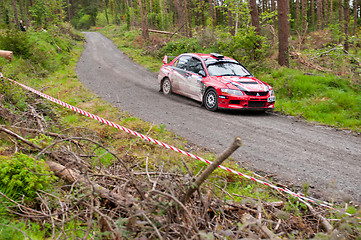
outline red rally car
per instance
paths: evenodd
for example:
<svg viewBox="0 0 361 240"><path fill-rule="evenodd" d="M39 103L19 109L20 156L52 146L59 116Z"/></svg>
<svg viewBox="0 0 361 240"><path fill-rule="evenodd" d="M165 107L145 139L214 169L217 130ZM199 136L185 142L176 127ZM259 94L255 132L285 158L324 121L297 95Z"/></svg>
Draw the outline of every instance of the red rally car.
<svg viewBox="0 0 361 240"><path fill-rule="evenodd" d="M158 76L161 91L166 95L173 93L179 94L201 102L207 110L214 111L218 109L236 109L259 110L264 111L270 109L274 109L275 99L273 88L268 84L255 78L246 68L234 59L215 53L208 54L192 53L186 53L178 56L168 64L167 60L167 56L164 56L163 63Z"/></svg>

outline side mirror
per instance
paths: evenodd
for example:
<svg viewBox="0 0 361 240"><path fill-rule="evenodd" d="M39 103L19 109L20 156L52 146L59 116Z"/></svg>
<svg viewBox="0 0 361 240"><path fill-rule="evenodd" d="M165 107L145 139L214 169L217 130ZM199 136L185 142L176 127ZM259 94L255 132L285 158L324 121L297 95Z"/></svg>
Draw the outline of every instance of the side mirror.
<svg viewBox="0 0 361 240"><path fill-rule="evenodd" d="M165 55L162 61L164 63L162 64L167 64L167 56Z"/></svg>
<svg viewBox="0 0 361 240"><path fill-rule="evenodd" d="M205 71L203 70L201 70L197 73L203 77L206 77Z"/></svg>

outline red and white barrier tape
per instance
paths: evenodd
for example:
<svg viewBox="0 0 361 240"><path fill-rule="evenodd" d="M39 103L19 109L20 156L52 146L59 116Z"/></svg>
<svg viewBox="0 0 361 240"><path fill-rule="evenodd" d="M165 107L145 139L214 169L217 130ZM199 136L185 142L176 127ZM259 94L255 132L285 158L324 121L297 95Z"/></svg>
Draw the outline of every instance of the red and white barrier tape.
<svg viewBox="0 0 361 240"><path fill-rule="evenodd" d="M1 79L6 79L40 96L74 111L91 118L108 125L141 138L148 141L182 154L206 163L208 164L212 164L212 162L208 160L182 150L175 147L162 142L127 128L90 113L66 103L45 94L25 85L11 79L6 78L0 75ZM219 168L248 179L252 180L256 182L267 186L277 190L283 192L287 193L293 196L319 205L330 209L335 210L330 203L323 201L313 199L291 191L289 189L277 187L277 186L236 171L223 166L219 164ZM351 214L346 213L346 214L351 216Z"/></svg>

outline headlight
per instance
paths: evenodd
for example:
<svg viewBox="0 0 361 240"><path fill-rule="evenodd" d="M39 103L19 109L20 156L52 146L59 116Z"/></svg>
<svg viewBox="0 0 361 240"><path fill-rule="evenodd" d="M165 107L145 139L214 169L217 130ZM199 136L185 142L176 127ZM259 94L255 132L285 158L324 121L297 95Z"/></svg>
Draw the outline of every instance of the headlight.
<svg viewBox="0 0 361 240"><path fill-rule="evenodd" d="M238 90L228 89L221 89L221 93L227 95L235 95L242 96L244 95L242 91Z"/></svg>
<svg viewBox="0 0 361 240"><path fill-rule="evenodd" d="M275 94L274 95L274 90L273 89L269 91L270 96L274 96Z"/></svg>

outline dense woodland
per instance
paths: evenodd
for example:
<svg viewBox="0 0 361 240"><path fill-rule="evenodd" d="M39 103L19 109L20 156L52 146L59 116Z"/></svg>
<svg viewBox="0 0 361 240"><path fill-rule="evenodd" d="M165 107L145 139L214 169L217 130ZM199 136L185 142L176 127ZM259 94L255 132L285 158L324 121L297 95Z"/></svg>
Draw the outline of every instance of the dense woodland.
<svg viewBox="0 0 361 240"><path fill-rule="evenodd" d="M75 28L86 29L100 23L99 18L104 17L102 24L116 24L125 23L130 27L142 27L144 37L149 39L149 29L175 32L187 37L191 37L198 30L203 28L220 29L228 31L231 35L255 33L252 46L255 50L262 48L263 38L278 39L278 61L280 65L289 66L289 36L305 36L308 32L329 29L333 32L334 41L344 46L344 51L349 51L350 44L360 44L357 35L360 31L361 19L361 4L359 0L279 0L261 1L251 0L247 1L235 0L53 0L49 1L41 0L3 0L0 4L0 28L20 28L20 20L26 26L41 27L45 28L60 21L70 21Z"/></svg>

